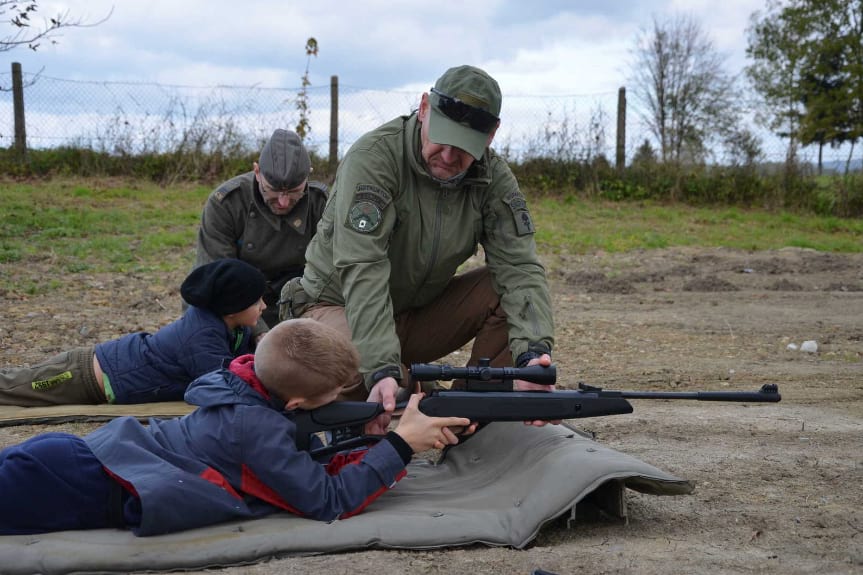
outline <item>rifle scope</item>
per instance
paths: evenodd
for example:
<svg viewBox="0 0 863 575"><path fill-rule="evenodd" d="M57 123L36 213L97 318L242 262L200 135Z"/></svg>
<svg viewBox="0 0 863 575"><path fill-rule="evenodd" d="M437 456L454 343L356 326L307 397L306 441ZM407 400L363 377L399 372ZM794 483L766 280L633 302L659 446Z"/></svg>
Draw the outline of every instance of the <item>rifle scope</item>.
<svg viewBox="0 0 863 575"><path fill-rule="evenodd" d="M547 367L538 365L519 368L513 367L491 367L486 365L457 367L447 365L415 363L411 365L410 372L413 378L420 381L428 381L462 379L470 381L501 381L521 380L544 385L552 385L556 383L556 367L552 365Z"/></svg>

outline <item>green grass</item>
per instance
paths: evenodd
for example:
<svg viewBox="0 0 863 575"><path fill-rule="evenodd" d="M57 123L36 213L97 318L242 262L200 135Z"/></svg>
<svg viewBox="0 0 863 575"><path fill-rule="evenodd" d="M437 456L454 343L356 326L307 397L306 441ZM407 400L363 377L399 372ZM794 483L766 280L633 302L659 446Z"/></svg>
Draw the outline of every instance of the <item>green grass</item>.
<svg viewBox="0 0 863 575"><path fill-rule="evenodd" d="M785 247L801 247L830 252L863 252L863 222L859 219L842 219L831 216L803 215L750 210L733 207L711 208L697 208L681 205L659 205L654 203L602 202L574 200L560 201L545 199L530 203L537 230L536 238L541 251L556 253L582 253L600 250L612 252L680 246L725 247L747 250L767 250Z"/></svg>
<svg viewBox="0 0 863 575"><path fill-rule="evenodd" d="M173 269L191 264L201 208L211 188L186 184L166 189L145 181L93 180L59 180L25 183L0 181L0 265L50 261L58 273L107 272L122 273ZM793 246L831 252L863 252L863 220L750 210L733 207L701 208L653 203L586 201L570 197L561 200L533 199L530 203L537 230L536 238L542 253L583 253L601 250L611 252L679 246L727 247L748 250L765 250ZM37 285L16 287L32 293L52 289L50 280ZM0 272L0 290L5 280Z"/></svg>
<svg viewBox="0 0 863 575"><path fill-rule="evenodd" d="M146 182L54 180L49 182L21 183L4 182L0 194L0 263L35 261L48 257L59 264L60 269L71 272L90 271L122 272L167 269L175 265L178 254L189 255L193 246L201 209L210 189L186 184L168 190Z"/></svg>

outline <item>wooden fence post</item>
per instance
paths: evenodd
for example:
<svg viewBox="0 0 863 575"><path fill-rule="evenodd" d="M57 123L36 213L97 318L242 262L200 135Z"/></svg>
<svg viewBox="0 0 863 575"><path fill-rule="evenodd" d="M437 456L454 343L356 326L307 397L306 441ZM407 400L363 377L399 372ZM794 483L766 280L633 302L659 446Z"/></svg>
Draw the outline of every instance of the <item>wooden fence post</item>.
<svg viewBox="0 0 863 575"><path fill-rule="evenodd" d="M617 119L616 150L616 169L620 172L624 171L625 165L626 117L626 92L625 87L620 87L618 94Z"/></svg>
<svg viewBox="0 0 863 575"><path fill-rule="evenodd" d="M338 76L334 75L331 78L331 95L330 124L329 153L329 165L330 177L334 178L338 162L338 144L339 140L338 135Z"/></svg>
<svg viewBox="0 0 863 575"><path fill-rule="evenodd" d="M14 146L20 158L25 159L27 152L25 121L24 104L22 71L21 64L17 62L13 62L11 68L12 74L12 78L14 126L14 137L15 141Z"/></svg>

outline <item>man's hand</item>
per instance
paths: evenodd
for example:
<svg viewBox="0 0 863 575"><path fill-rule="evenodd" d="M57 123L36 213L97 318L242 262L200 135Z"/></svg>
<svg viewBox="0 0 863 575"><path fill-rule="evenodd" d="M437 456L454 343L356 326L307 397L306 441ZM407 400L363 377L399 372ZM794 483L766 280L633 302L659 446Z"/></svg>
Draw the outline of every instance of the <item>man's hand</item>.
<svg viewBox="0 0 863 575"><path fill-rule="evenodd" d="M476 424L472 424L468 419L457 417L431 417L424 414L419 410L419 401L425 394L419 393L411 396L395 430L416 453L432 449L442 449L448 445L458 444L458 438L454 430L459 429L461 433L470 434L475 430Z"/></svg>
<svg viewBox="0 0 863 575"><path fill-rule="evenodd" d="M512 383L515 391L554 391L555 385L546 385L538 384L521 380L516 380ZM552 362L551 358L549 354L544 354L539 357L533 359L528 362L528 366L539 365L546 367L551 366ZM525 424L539 427L544 426L549 423L557 424L561 423L561 420L550 421L537 420L533 421L526 421Z"/></svg>
<svg viewBox="0 0 863 575"><path fill-rule="evenodd" d="M382 435L386 433L391 420L396 403L396 395L399 389L398 383L393 377L386 377L377 382L370 391L367 401L381 403L386 411L367 424L365 430L367 434Z"/></svg>

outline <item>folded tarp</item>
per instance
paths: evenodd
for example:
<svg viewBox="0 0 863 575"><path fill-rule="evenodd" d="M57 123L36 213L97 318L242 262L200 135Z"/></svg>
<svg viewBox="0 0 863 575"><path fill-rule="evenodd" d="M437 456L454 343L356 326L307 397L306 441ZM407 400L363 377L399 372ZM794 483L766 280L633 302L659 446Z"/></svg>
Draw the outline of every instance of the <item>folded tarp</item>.
<svg viewBox="0 0 863 575"><path fill-rule="evenodd" d="M246 564L281 556L317 554L376 548L420 549L476 544L522 548L532 541L544 524L566 513L577 519L575 506L589 496L612 513L625 516L624 488L657 495L689 494L694 486L635 458L605 447L563 424L536 428L517 423L494 423L446 454L442 461L416 460L408 466L408 476L357 516L328 524L285 514L249 521L234 522L168 535L140 538L121 530L101 530L0 537L0 565L4 574L114 573L134 571L166 571Z"/></svg>
<svg viewBox="0 0 863 575"><path fill-rule="evenodd" d="M44 407L32 407L0 406L0 426L51 424L87 421L95 422L108 421L114 418L128 415L133 416L145 421L150 417L172 417L181 416L193 410L195 406L180 401L125 405L83 405L75 404Z"/></svg>

